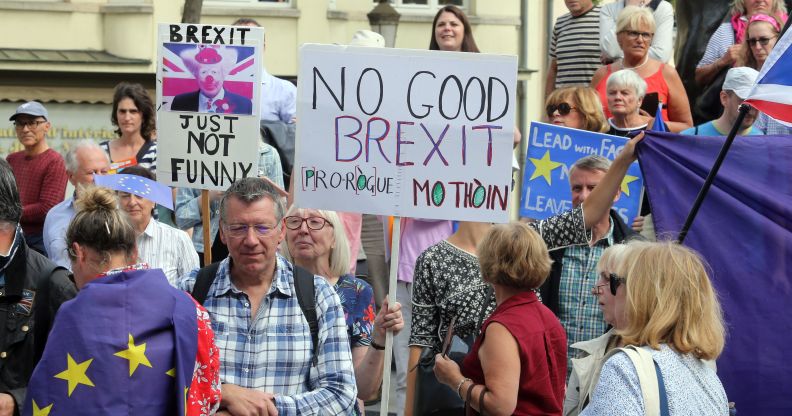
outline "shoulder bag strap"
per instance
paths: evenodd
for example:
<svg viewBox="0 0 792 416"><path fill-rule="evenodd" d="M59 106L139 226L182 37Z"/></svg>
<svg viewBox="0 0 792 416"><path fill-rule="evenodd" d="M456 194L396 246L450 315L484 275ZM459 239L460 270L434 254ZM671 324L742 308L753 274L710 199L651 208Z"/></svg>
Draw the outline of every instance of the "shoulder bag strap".
<svg viewBox="0 0 792 416"><path fill-rule="evenodd" d="M660 416L660 403L658 391L658 383L654 367L654 362L650 353L638 347L630 346L621 348L616 348L612 350L605 356L606 361L611 356L619 352L624 352L632 362L636 370L641 388L645 411L646 416Z"/></svg>
<svg viewBox="0 0 792 416"><path fill-rule="evenodd" d="M294 264L294 278L296 295L301 309L309 325L313 348L313 354L312 361L315 367L318 363L319 344L318 339L318 322L315 303L315 296L314 275L305 269Z"/></svg>

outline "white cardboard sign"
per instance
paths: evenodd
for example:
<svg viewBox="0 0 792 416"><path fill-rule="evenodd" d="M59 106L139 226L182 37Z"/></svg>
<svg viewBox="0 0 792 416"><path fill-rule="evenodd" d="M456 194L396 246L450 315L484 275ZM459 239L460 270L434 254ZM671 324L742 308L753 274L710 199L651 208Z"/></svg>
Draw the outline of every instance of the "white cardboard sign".
<svg viewBox="0 0 792 416"><path fill-rule="evenodd" d="M160 24L158 33L157 92L157 175L158 181L173 186L224 191L232 182L244 177L258 175L259 118L260 94L262 70L262 43L264 36L262 28L188 24Z"/></svg>
<svg viewBox="0 0 792 416"><path fill-rule="evenodd" d="M508 222L508 198L513 186L511 170L517 66L517 57L468 53L356 47L333 45L304 45L300 51L297 139L294 179L295 202L298 206L384 215L491 222Z"/></svg>

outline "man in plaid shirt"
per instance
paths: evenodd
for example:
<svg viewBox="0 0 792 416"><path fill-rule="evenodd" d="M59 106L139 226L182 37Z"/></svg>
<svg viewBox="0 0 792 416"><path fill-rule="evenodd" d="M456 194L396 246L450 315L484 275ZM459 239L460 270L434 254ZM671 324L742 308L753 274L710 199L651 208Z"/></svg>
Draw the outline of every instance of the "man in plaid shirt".
<svg viewBox="0 0 792 416"><path fill-rule="evenodd" d="M626 225L615 211L611 210L609 215L604 217L592 228L592 232L598 239L592 246L584 245L573 246L551 251L550 255L554 262L551 270L551 274L540 289L543 303L557 315L567 333L568 348L575 343L595 338L606 332L608 326L598 305L598 301L591 291L598 277L596 267L604 249L638 235ZM591 155L580 159L570 168L569 177L573 208L581 205L610 168L611 162L607 158L597 155ZM572 372L571 358L576 358L579 351L573 347L568 351L567 376ZM614 198L614 203L618 198L618 193Z"/></svg>
<svg viewBox="0 0 792 416"><path fill-rule="evenodd" d="M282 223L284 208L274 188L260 178L246 178L237 181L227 190L220 204L220 238L228 247L229 257L222 261L204 302L205 307L211 316L216 345L220 349L222 392L221 414L240 415L335 415L352 414L357 393L351 355L342 306L333 288L321 277L314 277L316 311L318 320L318 344L316 365L312 364L314 351L309 326L296 298L292 265L276 253L278 245L285 235ZM196 270L180 280L179 285L183 290L192 291L197 275Z"/></svg>

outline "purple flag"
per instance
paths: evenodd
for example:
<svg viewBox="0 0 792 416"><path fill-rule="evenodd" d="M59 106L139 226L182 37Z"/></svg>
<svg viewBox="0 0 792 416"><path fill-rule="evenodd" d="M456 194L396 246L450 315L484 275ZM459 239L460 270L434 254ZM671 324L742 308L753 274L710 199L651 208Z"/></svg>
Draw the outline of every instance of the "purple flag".
<svg viewBox="0 0 792 416"><path fill-rule="evenodd" d="M111 174L109 175L94 175L94 181L96 185L109 188L118 191L131 193L143 198L150 200L173 211L173 196L170 188L163 184L156 182L144 177L130 174Z"/></svg>
<svg viewBox="0 0 792 416"><path fill-rule="evenodd" d="M121 272L93 280L81 290L76 298L66 303L59 309L42 358L34 371L28 386L23 415L51 414L58 415L184 415L186 390L191 384L197 352L197 316L195 303L186 293L172 287L160 269Z"/></svg>
<svg viewBox="0 0 792 416"><path fill-rule="evenodd" d="M792 179L792 141L779 136L745 136L736 138L685 240L685 244L701 253L711 267L713 281L723 308L727 331L725 351L718 360L718 372L730 401L735 401L740 415L792 415L792 395L790 391L792 328L789 305L792 295ZM639 145L639 158L658 236L662 239L675 239L724 142L724 137L683 136L666 133L647 132L646 137Z"/></svg>

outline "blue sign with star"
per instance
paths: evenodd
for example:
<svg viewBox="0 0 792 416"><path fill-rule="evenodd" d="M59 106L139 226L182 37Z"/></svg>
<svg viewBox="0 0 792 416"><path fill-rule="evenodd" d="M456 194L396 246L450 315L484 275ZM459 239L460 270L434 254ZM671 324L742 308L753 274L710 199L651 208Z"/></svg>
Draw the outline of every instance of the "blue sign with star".
<svg viewBox="0 0 792 416"><path fill-rule="evenodd" d="M574 208L569 175L569 170L577 160L590 155L600 155L612 161L628 140L626 138L591 132L532 121L529 131L529 144L524 166L524 175L521 195L520 216L537 219L544 219ZM628 226L639 213L643 192L643 179L637 161L629 169L621 185L621 191L613 207ZM598 180L597 175L589 175L584 182L578 185L587 186Z"/></svg>

